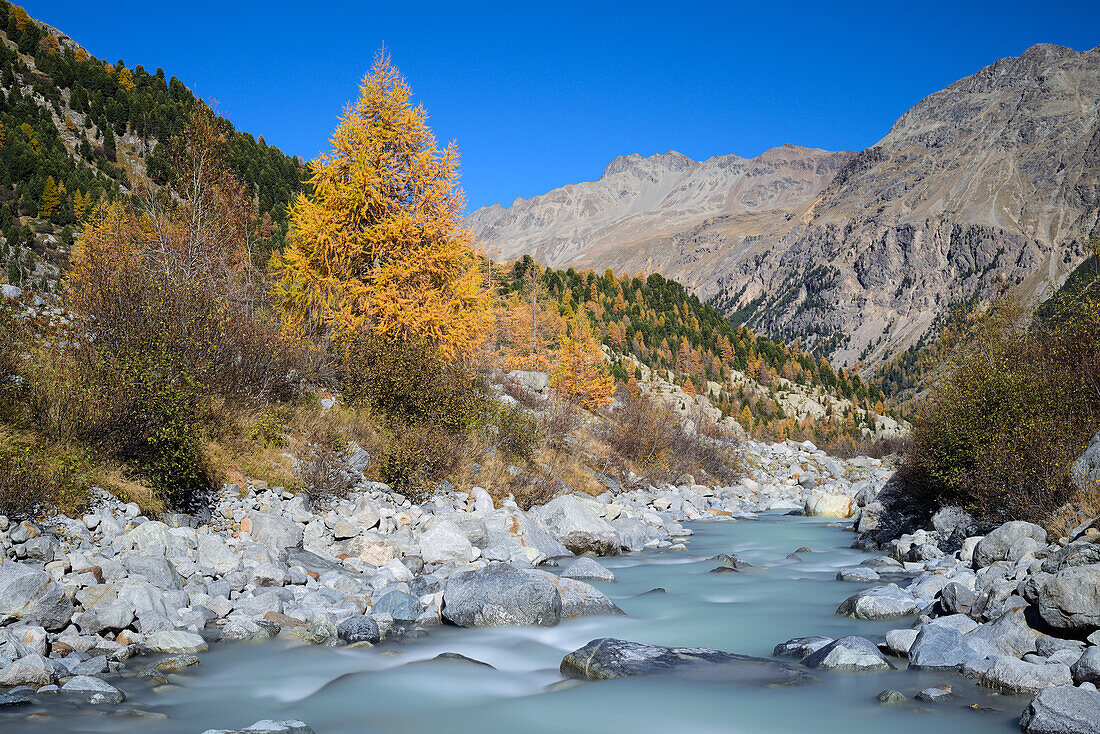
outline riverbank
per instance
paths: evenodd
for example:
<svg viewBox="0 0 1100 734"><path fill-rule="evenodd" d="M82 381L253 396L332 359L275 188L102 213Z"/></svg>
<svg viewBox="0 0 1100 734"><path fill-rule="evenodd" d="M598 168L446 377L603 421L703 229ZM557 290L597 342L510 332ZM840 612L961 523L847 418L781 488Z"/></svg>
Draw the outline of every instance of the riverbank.
<svg viewBox="0 0 1100 734"><path fill-rule="evenodd" d="M535 670L522 687L523 697L562 687L561 660L595 638L610 637L657 645L700 647L764 657L793 654L792 664L815 681L792 692L768 688L775 700L819 706L823 687L868 718L866 707L881 691L897 691L901 707L965 709L1017 720L1034 690L989 684L999 672L1027 665L1060 675L1072 651L1085 658L1086 645L1036 630L1005 589L1045 551L1039 542L1001 544L1001 534L963 538L957 551L942 549L954 532L919 533L896 540L882 557L847 549L852 515L865 525L893 472L876 459L834 460L810 445L745 443L742 449L749 475L732 487L675 486L611 487L601 497L566 496L526 512L506 501L496 508L486 494L446 491L419 505L367 482L349 499L311 507L304 497L261 487L226 487L209 521L194 529L180 515L153 521L107 497L91 515L43 529L11 524L3 531L8 558L0 566L0 598L11 609L16 593L26 594L19 619L0 629L0 653L13 661L0 667L12 722L45 715L61 720L97 715L158 720L177 694L196 707L220 685L271 703L270 710L222 708L227 724L271 717L310 719L299 704L328 686L352 694L340 677L368 664L372 687L444 692L454 687L454 665L471 664L453 657L392 671L413 650L458 654L505 669ZM677 689L708 675L689 666L659 684ZM785 532L809 524L815 534L809 549ZM947 605L966 600L966 588L987 601L969 604L969 615ZM1070 695L1085 697L1084 722L1094 693L1085 680ZM970 573L974 558L989 559L1004 544L1003 557ZM1027 647L1007 663L1006 638ZM219 682L197 691L180 682L209 678ZM266 640L275 644L246 648L217 642ZM181 732L175 708L162 730ZM782 639L818 636L783 649ZM778 731L760 720L747 731ZM509 677L486 672L495 687ZM1070 687L1052 676L1050 691ZM658 685L630 682L630 690ZM599 561L572 554L603 554Z"/></svg>

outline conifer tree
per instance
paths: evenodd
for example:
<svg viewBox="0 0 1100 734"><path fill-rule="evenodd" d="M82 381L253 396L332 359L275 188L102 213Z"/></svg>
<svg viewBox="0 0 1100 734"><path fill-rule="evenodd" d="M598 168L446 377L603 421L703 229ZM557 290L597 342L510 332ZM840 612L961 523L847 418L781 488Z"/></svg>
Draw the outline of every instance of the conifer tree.
<svg viewBox="0 0 1100 734"><path fill-rule="evenodd" d="M345 345L368 333L390 338L428 339L446 360L470 354L482 344L491 320L491 305L462 216L463 200L458 185L458 154L453 144L439 151L422 107L413 107L411 89L387 56L379 54L370 73L362 81L358 102L347 110L332 138L333 150L312 164L312 194L298 196L291 209L288 247L272 261L279 276L276 295L290 314L314 324Z"/></svg>
<svg viewBox="0 0 1100 734"><path fill-rule="evenodd" d="M60 209L60 193L57 185L52 175L47 178L39 207L39 217L46 219L50 218Z"/></svg>

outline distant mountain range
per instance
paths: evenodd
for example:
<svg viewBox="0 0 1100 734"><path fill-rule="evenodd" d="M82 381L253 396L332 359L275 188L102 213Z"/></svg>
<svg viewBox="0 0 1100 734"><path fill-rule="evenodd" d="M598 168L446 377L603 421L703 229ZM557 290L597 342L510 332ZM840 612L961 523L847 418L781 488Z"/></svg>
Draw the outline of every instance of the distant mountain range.
<svg viewBox="0 0 1100 734"><path fill-rule="evenodd" d="M468 222L491 255L508 259L528 254L551 265L635 273L655 270L684 283L745 325L826 352L836 365L877 364L922 340L949 305L992 296L1010 287L1035 302L1063 280L1088 255L1087 240L1100 232L1100 47L1085 52L1042 43L1016 57L1003 59L925 98L903 115L879 143L857 154L783 145L751 159L728 155L697 162L675 152L644 158L635 154L614 159L598 181L569 185L504 208L498 204L473 211Z"/></svg>

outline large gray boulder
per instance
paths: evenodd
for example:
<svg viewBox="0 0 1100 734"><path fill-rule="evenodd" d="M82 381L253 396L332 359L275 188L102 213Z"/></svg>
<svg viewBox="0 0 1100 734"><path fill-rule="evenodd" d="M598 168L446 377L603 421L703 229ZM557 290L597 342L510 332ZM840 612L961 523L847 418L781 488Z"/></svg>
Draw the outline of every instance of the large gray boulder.
<svg viewBox="0 0 1100 734"><path fill-rule="evenodd" d="M458 626L465 627L523 625L553 626L560 621L562 614L562 599L557 589L543 574L529 569L521 569L502 563L492 563L482 568L459 571L452 574L444 590L442 614L445 619Z"/></svg>
<svg viewBox="0 0 1100 734"><path fill-rule="evenodd" d="M552 536L572 552L578 554L591 553L597 555L618 555L621 548L620 537L614 528L581 500L574 495L561 495L537 510L538 521Z"/></svg>
<svg viewBox="0 0 1100 734"><path fill-rule="evenodd" d="M812 674L786 663L704 648L665 647L609 638L599 638L564 656L559 670L565 678L576 679L600 680L665 673L684 668L720 667L729 669L739 683L765 685L801 683L812 679Z"/></svg>
<svg viewBox="0 0 1100 734"><path fill-rule="evenodd" d="M163 589L181 589L181 580L175 568L168 559L162 556L148 555L139 555L130 553L123 556L122 563L131 576L141 576L157 587Z"/></svg>
<svg viewBox="0 0 1100 734"><path fill-rule="evenodd" d="M221 536L213 533L202 535L198 545L196 564L201 568L213 570L217 575L222 576L239 570L241 565L239 558L228 546Z"/></svg>
<svg viewBox="0 0 1100 734"><path fill-rule="evenodd" d="M830 670L862 671L881 670L889 670L894 668L873 642L862 637L846 636L826 645L802 660L802 664L808 667Z"/></svg>
<svg viewBox="0 0 1100 734"><path fill-rule="evenodd" d="M464 531L454 523L447 520L438 523L421 535L419 541L422 559L427 563L433 564L450 563L466 563L475 559L478 555Z"/></svg>
<svg viewBox="0 0 1100 734"><path fill-rule="evenodd" d="M1037 605L1041 616L1046 623L1057 629L1090 632L1100 627L1100 565L1090 565L1065 568L1057 573L1038 589Z"/></svg>
<svg viewBox="0 0 1100 734"><path fill-rule="evenodd" d="M573 554L542 526L517 507L512 506L493 510L485 515L483 521L487 537L487 548L492 548L503 552L504 556L514 561L523 561L534 566L550 558L567 557Z"/></svg>
<svg viewBox="0 0 1100 734"><path fill-rule="evenodd" d="M299 524L287 518L268 513L258 512L250 512L242 524L242 529L249 533L253 540L279 555L279 560L285 560L289 549L302 547L304 534L303 529Z"/></svg>
<svg viewBox="0 0 1100 734"><path fill-rule="evenodd" d="M592 615L602 615L625 616L624 612L604 594L590 584L580 580L556 576L548 572L538 571L543 574L558 591L562 601L562 611L561 615L563 619Z"/></svg>
<svg viewBox="0 0 1100 734"><path fill-rule="evenodd" d="M941 625L928 624L922 627L908 651L908 657L911 668L922 669L954 669L964 664L967 660L980 657L967 643L963 634L956 629Z"/></svg>
<svg viewBox="0 0 1100 734"><path fill-rule="evenodd" d="M1100 647L1094 646L1089 646L1071 667L1071 672L1076 683L1091 683L1095 684L1100 683Z"/></svg>
<svg viewBox="0 0 1100 734"><path fill-rule="evenodd" d="M988 658L996 658L1002 655L1010 655L1017 658L1035 651L1040 633L1029 626L1023 609L1017 608L988 623L982 625L965 635L969 646L981 655Z"/></svg>
<svg viewBox="0 0 1100 734"><path fill-rule="evenodd" d="M922 605L919 599L893 584L865 589L853 595L840 604L836 612L838 614L866 620L883 620L899 618L915 614L920 611Z"/></svg>
<svg viewBox="0 0 1100 734"><path fill-rule="evenodd" d="M1039 545L1045 544L1047 539L1046 531L1036 524L1023 521L1010 521L996 528L979 541L974 550L973 559L973 568L982 568L1000 561L1015 561L1022 555L1021 550L1028 546L1020 541L1030 540Z"/></svg>
<svg viewBox="0 0 1100 734"><path fill-rule="evenodd" d="M32 653L17 660L0 672L0 686L11 687L26 685L37 689L57 682L59 673L58 665L38 653Z"/></svg>
<svg viewBox="0 0 1100 734"><path fill-rule="evenodd" d="M120 704L126 699L123 692L100 679L89 675L76 675L62 686L61 691L82 697L90 704Z"/></svg>
<svg viewBox="0 0 1100 734"><path fill-rule="evenodd" d="M1030 704L1026 707L1020 720L1020 728L1027 734L1087 734L1100 731L1100 692L1087 690L1066 685L1043 689L1037 694Z"/></svg>
<svg viewBox="0 0 1100 734"><path fill-rule="evenodd" d="M1047 687L1073 684L1070 667L1062 663L1054 663L1036 664L1023 661L1010 656L1001 656L986 671L979 681L982 686L996 690L1007 691L1015 693L1035 693Z"/></svg>
<svg viewBox="0 0 1100 734"><path fill-rule="evenodd" d="M73 615L74 605L62 586L53 580L49 574L5 558L0 553L0 624L13 620L19 620L36 623L51 631L58 631L68 624Z"/></svg>

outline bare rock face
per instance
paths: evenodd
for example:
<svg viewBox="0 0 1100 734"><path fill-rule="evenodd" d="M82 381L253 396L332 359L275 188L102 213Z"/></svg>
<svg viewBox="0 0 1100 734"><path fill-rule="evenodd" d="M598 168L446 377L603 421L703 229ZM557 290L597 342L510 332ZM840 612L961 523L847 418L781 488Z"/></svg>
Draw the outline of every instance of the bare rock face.
<svg viewBox="0 0 1100 734"><path fill-rule="evenodd" d="M1100 48L1082 51L1040 43L1017 57L1003 59L925 98L903 115L879 143L857 154L784 145L750 159L724 155L697 163L675 152L646 158L635 155L616 158L598 181L562 187L539 197L478 209L468 218L472 229L492 254L513 259L526 253L548 264L632 272L656 270L685 284L753 327L778 337L799 338L805 347L827 346L836 365L882 361L916 343L951 304L992 295L1008 284L1037 300L1052 281L1059 285L1087 254L1086 242L1100 222Z"/></svg>

